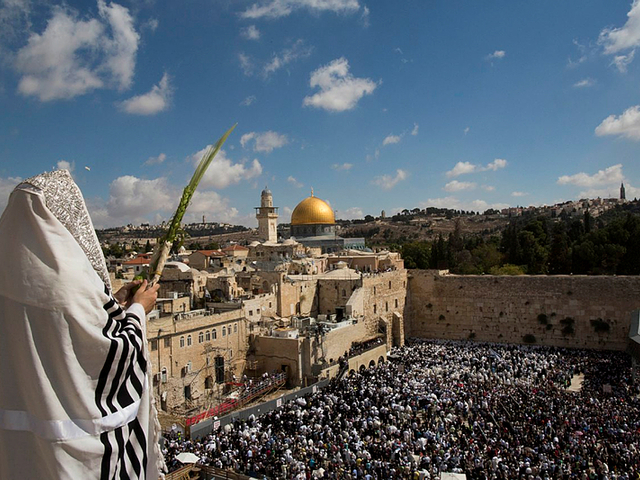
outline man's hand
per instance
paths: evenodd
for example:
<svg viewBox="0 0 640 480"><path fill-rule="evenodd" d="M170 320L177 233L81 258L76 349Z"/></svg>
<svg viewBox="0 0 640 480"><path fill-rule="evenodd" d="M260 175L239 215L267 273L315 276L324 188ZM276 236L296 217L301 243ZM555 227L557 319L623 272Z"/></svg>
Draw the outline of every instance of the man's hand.
<svg viewBox="0 0 640 480"><path fill-rule="evenodd" d="M160 285L157 284L147 289L148 284L147 280L143 280L139 288L133 296L132 303L138 303L142 305L144 309L147 314L153 310L157 297L157 293Z"/></svg>
<svg viewBox="0 0 640 480"><path fill-rule="evenodd" d="M119 291L114 294L114 297L119 304L127 308L131 305L133 296L133 290L142 283L142 280L135 280L123 286Z"/></svg>

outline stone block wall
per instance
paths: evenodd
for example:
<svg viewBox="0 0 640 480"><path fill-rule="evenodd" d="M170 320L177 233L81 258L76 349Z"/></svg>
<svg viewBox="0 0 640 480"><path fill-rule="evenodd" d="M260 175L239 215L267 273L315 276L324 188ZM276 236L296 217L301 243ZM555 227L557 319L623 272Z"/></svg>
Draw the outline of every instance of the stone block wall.
<svg viewBox="0 0 640 480"><path fill-rule="evenodd" d="M640 276L457 276L434 270L412 270L409 275L407 312L405 316L405 333L407 337L458 339L507 343L530 343L577 348L625 350L630 346L628 336L631 312L640 306Z"/></svg>

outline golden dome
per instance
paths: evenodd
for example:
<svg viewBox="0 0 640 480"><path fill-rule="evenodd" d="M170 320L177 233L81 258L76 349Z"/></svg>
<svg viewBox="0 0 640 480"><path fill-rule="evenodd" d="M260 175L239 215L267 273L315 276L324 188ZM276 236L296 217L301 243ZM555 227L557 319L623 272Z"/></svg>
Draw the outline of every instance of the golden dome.
<svg viewBox="0 0 640 480"><path fill-rule="evenodd" d="M335 220L333 211L329 205L324 201L316 197L314 197L312 192L311 196L301 201L294 209L291 216L291 225L327 224L335 225Z"/></svg>

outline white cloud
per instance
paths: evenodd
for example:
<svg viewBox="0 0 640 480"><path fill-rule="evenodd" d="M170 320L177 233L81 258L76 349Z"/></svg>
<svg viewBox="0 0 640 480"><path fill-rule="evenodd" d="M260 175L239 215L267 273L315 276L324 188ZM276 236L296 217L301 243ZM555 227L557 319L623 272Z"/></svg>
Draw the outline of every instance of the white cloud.
<svg viewBox="0 0 640 480"><path fill-rule="evenodd" d="M240 66L246 76L250 76L254 70L254 64L252 59L247 55L241 52L238 55Z"/></svg>
<svg viewBox="0 0 640 480"><path fill-rule="evenodd" d="M370 25L370 12L369 8L365 5L364 7L363 5L363 10L360 18L362 25L364 28L368 28Z"/></svg>
<svg viewBox="0 0 640 480"><path fill-rule="evenodd" d="M395 185L401 181L406 179L408 175L406 171L398 169L395 176L389 175L383 175L375 177L372 183L375 185L377 185L386 190L392 189Z"/></svg>
<svg viewBox="0 0 640 480"><path fill-rule="evenodd" d="M447 172L446 175L448 177L455 177L464 174L474 173L477 169L479 167L469 162L457 162L453 169Z"/></svg>
<svg viewBox="0 0 640 480"><path fill-rule="evenodd" d="M73 172L75 168L75 162L70 162L65 160L61 160L57 162L56 168L59 170L68 170L69 172Z"/></svg>
<svg viewBox="0 0 640 480"><path fill-rule="evenodd" d="M60 99L69 99L89 92L95 89L114 86L120 90L128 89L132 83L135 67L135 58L140 37L133 27L133 19L126 8L114 3L108 5L102 0L98 0L99 18L85 20L79 19L75 11L61 7L54 7L52 16L41 34L31 33L26 45L16 53L15 68L21 76L18 86L18 91L25 96L35 96L42 102Z"/></svg>
<svg viewBox="0 0 640 480"><path fill-rule="evenodd" d="M218 193L214 191L206 191L198 189L195 193L185 215L184 220L185 223L202 221L202 215L206 215L207 221L231 222L237 218L238 214L238 210L230 205L228 199L223 197Z"/></svg>
<svg viewBox="0 0 640 480"><path fill-rule="evenodd" d="M496 50L491 54L487 55L486 59L487 58L489 60L497 59L501 59L505 57L506 53L505 51L501 50Z"/></svg>
<svg viewBox="0 0 640 480"><path fill-rule="evenodd" d="M592 86L595 85L595 81L593 79L589 78L585 78L585 79L579 81L573 84L573 87L578 88L587 88Z"/></svg>
<svg viewBox="0 0 640 480"><path fill-rule="evenodd" d="M150 18L142 24L141 27L143 29L150 30L148 31L155 32L159 26L159 22L157 18Z"/></svg>
<svg viewBox="0 0 640 480"><path fill-rule="evenodd" d="M122 110L130 114L141 115L153 115L161 112L165 110L169 107L173 91L170 81L169 75L165 72L158 85L154 85L151 91L141 95L135 96L125 101L121 102L120 106Z"/></svg>
<svg viewBox="0 0 640 480"><path fill-rule="evenodd" d="M606 28L601 31L598 41L604 48L605 54L614 54L624 50L632 49L640 45L640 1L634 0L630 10L627 14L627 20L624 26L619 28Z"/></svg>
<svg viewBox="0 0 640 480"><path fill-rule="evenodd" d="M241 35L245 38L251 40L257 40L259 39L261 35L259 30L257 29L255 25L251 25L241 30Z"/></svg>
<svg viewBox="0 0 640 480"><path fill-rule="evenodd" d="M0 215L4 210L7 204L10 195L14 188L22 181L22 177L12 177L4 178L0 177Z"/></svg>
<svg viewBox="0 0 640 480"><path fill-rule="evenodd" d="M418 135L419 125L416 123L414 123L414 126L411 132L411 135L414 136Z"/></svg>
<svg viewBox="0 0 640 480"><path fill-rule="evenodd" d="M476 188L476 183L470 182L461 182L454 180L445 185L443 189L448 192L453 192L465 190L470 190Z"/></svg>
<svg viewBox="0 0 640 480"><path fill-rule="evenodd" d="M489 163L483 170L489 170L496 171L499 169L505 168L508 162L506 160L502 159L495 159L494 161Z"/></svg>
<svg viewBox="0 0 640 480"><path fill-rule="evenodd" d="M369 79L353 77L349 72L349 63L345 58L341 57L324 66L320 67L310 74L310 84L311 88L319 87L320 91L314 95L305 97L303 103L304 105L336 112L353 109L362 97L373 93L378 84Z"/></svg>
<svg viewBox="0 0 640 480"><path fill-rule="evenodd" d="M201 181L202 187L224 188L230 185L238 183L243 180L249 180L259 176L262 172L262 167L259 161L255 158L247 168L244 162L238 163L234 163L228 158L224 150L220 150L210 165ZM207 150L211 146L208 146L191 156L191 160L194 165L198 164Z"/></svg>
<svg viewBox="0 0 640 480"><path fill-rule="evenodd" d="M463 130L465 136L466 135L469 133L470 129L471 128L467 127Z"/></svg>
<svg viewBox="0 0 640 480"><path fill-rule="evenodd" d="M528 193L519 191L515 191L511 193L511 196L516 197L523 197L529 195Z"/></svg>
<svg viewBox="0 0 640 480"><path fill-rule="evenodd" d="M111 36L103 37L102 44L106 54L106 66L118 81L120 90L128 88L131 86L135 68L135 58L140 37L133 27L133 19L129 13L128 9L112 2L107 6L104 0L98 0L98 7L100 15L103 19L106 19L111 28L112 32Z"/></svg>
<svg viewBox="0 0 640 480"><path fill-rule="evenodd" d="M338 13L352 13L358 10L360 7L358 0L270 0L251 5L248 9L241 13L241 17L247 19L273 18L278 18L290 15L293 11L298 10L306 9L312 12L321 12L330 11Z"/></svg>
<svg viewBox="0 0 640 480"><path fill-rule="evenodd" d="M596 136L615 135L637 141L640 140L640 104L627 109L618 117L611 115L602 121L601 124L596 127L595 132Z"/></svg>
<svg viewBox="0 0 640 480"><path fill-rule="evenodd" d="M128 175L119 177L112 181L109 188L110 193L106 207L108 216L112 221L119 220L128 223L139 223L148 218L150 214L156 211L170 210L176 206L177 190L169 185L165 178L159 178L151 180L147 180Z"/></svg>
<svg viewBox="0 0 640 480"><path fill-rule="evenodd" d="M107 203L100 199L89 199L87 203L94 225L98 228L115 226L132 223L137 224L145 222L158 223L163 220L168 220L175 210L179 198L182 192L163 177L149 180L139 178L132 176L125 176L115 179L109 186L109 198ZM184 218L185 222L201 221L203 213L212 221L230 222L238 215L237 210L229 205L229 200L212 191L205 191L200 188L195 193L191 201Z"/></svg>
<svg viewBox="0 0 640 480"><path fill-rule="evenodd" d="M572 175L566 175L558 178L557 183L561 185L565 185L567 184L590 188L618 184L624 180L624 176L622 172L622 164L618 164L599 171L592 175L582 172Z"/></svg>
<svg viewBox="0 0 640 480"><path fill-rule="evenodd" d="M495 191L495 187L494 186L486 185L482 185L481 188L486 191L491 192L491 191Z"/></svg>
<svg viewBox="0 0 640 480"><path fill-rule="evenodd" d="M391 144L396 144L400 142L402 138L402 135L388 135L383 141L382 145L385 146Z"/></svg>
<svg viewBox="0 0 640 480"><path fill-rule="evenodd" d="M298 181L295 177L291 176L290 175L287 179L287 183L288 182L296 188L301 188L305 185L304 184Z"/></svg>
<svg viewBox="0 0 640 480"><path fill-rule="evenodd" d="M430 198L424 202L420 202L418 206L422 208L432 207L453 209L469 211L470 210L482 212L490 208L499 210L510 206L508 204L500 203L489 203L483 200L478 199L468 202L464 202L452 196L436 198Z"/></svg>
<svg viewBox="0 0 640 480"><path fill-rule="evenodd" d="M613 184L608 188L593 188L581 191L579 194L579 198L619 198L619 184ZM640 188L636 188L626 182L625 185L626 198L629 199L640 197Z"/></svg>
<svg viewBox="0 0 640 480"><path fill-rule="evenodd" d="M166 155L165 153L161 153L156 157L149 157L143 164L148 166L162 164L166 159Z"/></svg>
<svg viewBox="0 0 640 480"><path fill-rule="evenodd" d="M249 106L253 104L256 100L256 96L252 95L251 95L247 97L239 104L242 106Z"/></svg>
<svg viewBox="0 0 640 480"><path fill-rule="evenodd" d="M360 219L364 218L363 210L359 207L352 207L345 210L337 210L336 215L335 215L337 219L346 220Z"/></svg>
<svg viewBox="0 0 640 480"><path fill-rule="evenodd" d="M349 163L345 163L341 164L333 164L332 167L335 170L342 171L346 171L350 170L353 166L353 164Z"/></svg>
<svg viewBox="0 0 640 480"><path fill-rule="evenodd" d="M245 149L249 142L254 141L254 145L253 150L257 152L262 152L269 153L275 149L280 148L289 143L287 136L273 131L267 131L262 133L252 132L242 135L240 142L242 147Z"/></svg>
<svg viewBox="0 0 640 480"><path fill-rule="evenodd" d="M496 171L499 169L505 168L508 163L505 159L495 159L494 161L489 163L485 166L471 164L470 162L458 162L451 171L446 172L446 177L455 177L463 174L467 174L491 170L492 171Z"/></svg>
<svg viewBox="0 0 640 480"><path fill-rule="evenodd" d="M312 48L305 46L303 40L299 39L289 48L284 49L278 54L274 54L273 58L263 67L263 75L266 77L287 65L299 59L308 57L312 53Z"/></svg>
<svg viewBox="0 0 640 480"><path fill-rule="evenodd" d="M635 49L626 55L620 55L614 56L613 61L612 59L611 65L615 66L620 73L626 73L628 65L632 62L635 54Z"/></svg>
<svg viewBox="0 0 640 480"><path fill-rule="evenodd" d="M367 154L366 157L366 161L369 162L373 160L377 160L379 158L380 154L380 153L379 149L375 149L374 154Z"/></svg>

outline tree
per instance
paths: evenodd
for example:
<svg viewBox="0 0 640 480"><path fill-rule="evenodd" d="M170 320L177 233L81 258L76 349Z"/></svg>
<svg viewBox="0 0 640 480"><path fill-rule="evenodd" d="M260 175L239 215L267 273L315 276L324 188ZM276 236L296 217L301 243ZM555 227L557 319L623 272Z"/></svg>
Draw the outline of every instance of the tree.
<svg viewBox="0 0 640 480"><path fill-rule="evenodd" d="M552 234L548 260L548 270L550 274L566 274L571 273L571 254L569 246L569 237L564 223L560 222L554 225Z"/></svg>

